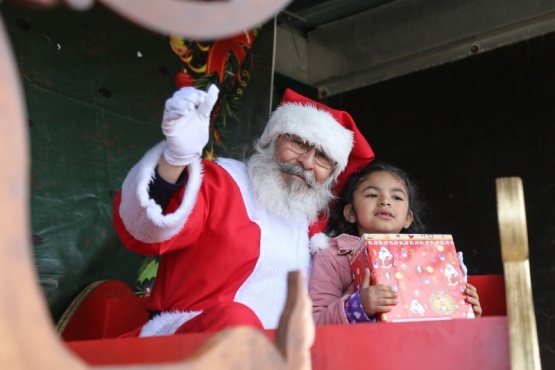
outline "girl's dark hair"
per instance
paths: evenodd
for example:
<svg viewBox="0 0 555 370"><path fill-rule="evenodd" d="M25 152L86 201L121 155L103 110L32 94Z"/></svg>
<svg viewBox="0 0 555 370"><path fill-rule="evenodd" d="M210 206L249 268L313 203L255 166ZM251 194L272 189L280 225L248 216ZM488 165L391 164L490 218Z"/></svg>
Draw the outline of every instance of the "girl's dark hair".
<svg viewBox="0 0 555 370"><path fill-rule="evenodd" d="M409 208L413 213L413 221L409 228L403 230L404 233L420 234L425 233L425 226L424 219L425 213L424 204L420 197L418 189L416 185L403 170L384 162L372 162L360 170L352 174L346 184L342 193L333 204L328 227L324 231L327 236L334 237L343 234L359 235L357 225L349 222L344 218L343 211L346 205L352 203L353 199L354 193L361 183L371 175L376 172L388 172L397 176L403 180L407 188L409 203Z"/></svg>

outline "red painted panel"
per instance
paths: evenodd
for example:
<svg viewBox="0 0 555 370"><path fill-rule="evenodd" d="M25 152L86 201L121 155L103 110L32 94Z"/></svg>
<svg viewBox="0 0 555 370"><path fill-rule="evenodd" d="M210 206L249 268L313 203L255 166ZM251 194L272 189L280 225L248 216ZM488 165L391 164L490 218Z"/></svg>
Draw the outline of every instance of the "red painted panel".
<svg viewBox="0 0 555 370"><path fill-rule="evenodd" d="M419 322L393 323L384 322L353 325L335 325L318 327L316 340L312 350L313 369L323 370L352 369L387 369L466 370L471 369L506 370L510 368L510 362L507 321L506 317L483 317L479 319L465 319Z"/></svg>
<svg viewBox="0 0 555 370"><path fill-rule="evenodd" d="M81 295L74 301L66 313L68 317L68 323L61 335L65 341L70 341L109 338L114 338L137 327L148 320L148 314L146 307L146 299L137 297L125 283L115 280L108 280L90 286L90 291L86 288ZM73 305L78 306L73 309Z"/></svg>
<svg viewBox="0 0 555 370"><path fill-rule="evenodd" d="M503 317L484 317L479 319L397 323L378 323L370 324L318 326L316 332L316 340L311 350L314 370L361 369L420 369L463 370L474 369L505 370L510 368L507 318ZM165 337L113 339L67 342L68 349L91 365L174 362L187 358L209 338L211 334L191 334ZM274 332L269 330L266 334L273 340Z"/></svg>
<svg viewBox="0 0 555 370"><path fill-rule="evenodd" d="M504 275L499 274L497 275L491 274L493 275L479 275L469 276L468 282L476 287L479 297L481 306L483 311L482 316L507 316L506 301L506 293L505 288Z"/></svg>

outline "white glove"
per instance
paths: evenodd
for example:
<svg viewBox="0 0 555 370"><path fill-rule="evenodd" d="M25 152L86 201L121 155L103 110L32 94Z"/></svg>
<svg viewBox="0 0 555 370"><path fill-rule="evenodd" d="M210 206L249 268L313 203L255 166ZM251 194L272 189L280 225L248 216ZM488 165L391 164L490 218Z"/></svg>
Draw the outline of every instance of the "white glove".
<svg viewBox="0 0 555 370"><path fill-rule="evenodd" d="M191 87L184 87L179 90L170 98L166 101L162 124L162 130L166 138L167 146L164 151L164 157L169 164L176 166L186 166L202 155L202 151L208 142L209 136L209 122L211 110L217 101L219 90L215 85L211 85L207 92L202 91Z"/></svg>

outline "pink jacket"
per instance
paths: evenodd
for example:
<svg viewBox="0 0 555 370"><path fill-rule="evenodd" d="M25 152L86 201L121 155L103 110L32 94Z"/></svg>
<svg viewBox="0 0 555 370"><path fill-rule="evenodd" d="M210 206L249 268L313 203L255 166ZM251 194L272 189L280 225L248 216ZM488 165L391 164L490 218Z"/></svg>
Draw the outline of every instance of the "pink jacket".
<svg viewBox="0 0 555 370"><path fill-rule="evenodd" d="M357 244L360 239L358 236L344 234L329 240L329 247L320 251L314 256L313 265L309 281L309 295L313 302L313 317L316 325L331 324L348 324L344 308L344 303L355 291L349 260L349 256Z"/></svg>

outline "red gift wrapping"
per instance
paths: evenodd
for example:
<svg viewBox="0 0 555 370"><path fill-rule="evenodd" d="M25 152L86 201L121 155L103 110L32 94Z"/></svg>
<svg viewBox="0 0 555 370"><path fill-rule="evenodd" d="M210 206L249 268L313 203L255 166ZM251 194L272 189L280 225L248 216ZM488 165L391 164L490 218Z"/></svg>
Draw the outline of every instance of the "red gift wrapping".
<svg viewBox="0 0 555 370"><path fill-rule="evenodd" d="M472 306L465 301L465 281L455 247L452 235L436 234L364 234L350 258L351 267L356 288L360 288L365 268L369 268L371 272L371 285L384 284L393 287L398 293L399 302L390 312L378 314L378 320L388 322L414 321L465 318L474 318Z"/></svg>

